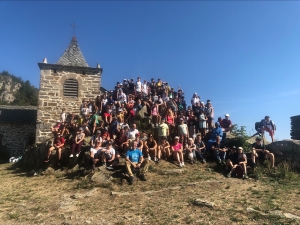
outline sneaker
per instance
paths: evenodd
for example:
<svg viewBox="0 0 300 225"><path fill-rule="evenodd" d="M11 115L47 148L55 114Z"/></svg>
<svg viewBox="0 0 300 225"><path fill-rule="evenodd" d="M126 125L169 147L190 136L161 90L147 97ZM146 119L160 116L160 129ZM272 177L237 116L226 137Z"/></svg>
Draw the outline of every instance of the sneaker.
<svg viewBox="0 0 300 225"><path fill-rule="evenodd" d="M151 160L151 156L149 154L148 159L150 162Z"/></svg>
<svg viewBox="0 0 300 225"><path fill-rule="evenodd" d="M183 167L182 163L179 163L179 167Z"/></svg>
<svg viewBox="0 0 300 225"><path fill-rule="evenodd" d="M243 177L243 179L248 179L248 175L246 174L244 174Z"/></svg>
<svg viewBox="0 0 300 225"><path fill-rule="evenodd" d="M134 181L134 176L130 176L129 180L129 184L132 185Z"/></svg>
<svg viewBox="0 0 300 225"><path fill-rule="evenodd" d="M156 162L157 163L161 162L160 161L159 157Z"/></svg>
<svg viewBox="0 0 300 225"><path fill-rule="evenodd" d="M72 153L69 157L71 158L75 156L73 155Z"/></svg>
<svg viewBox="0 0 300 225"><path fill-rule="evenodd" d="M205 164L206 162L205 158L204 160L203 158L202 163Z"/></svg>
<svg viewBox="0 0 300 225"><path fill-rule="evenodd" d="M92 170L95 170L95 164L92 165Z"/></svg>
<svg viewBox="0 0 300 225"><path fill-rule="evenodd" d="M185 165L183 161L181 164L182 164L182 167L186 166Z"/></svg>
<svg viewBox="0 0 300 225"><path fill-rule="evenodd" d="M229 178L231 177L231 173L230 171L227 175L228 179Z"/></svg>
<svg viewBox="0 0 300 225"><path fill-rule="evenodd" d="M77 157L80 155L77 153L76 156Z"/></svg>
<svg viewBox="0 0 300 225"><path fill-rule="evenodd" d="M142 181L146 181L146 178L144 174L140 174L140 178Z"/></svg>
<svg viewBox="0 0 300 225"><path fill-rule="evenodd" d="M111 170L115 169L111 166L107 166L109 167L106 167L106 169Z"/></svg>
<svg viewBox="0 0 300 225"><path fill-rule="evenodd" d="M157 162L158 158L156 157L154 157L154 162Z"/></svg>
<svg viewBox="0 0 300 225"><path fill-rule="evenodd" d="M182 167L181 163L176 162L175 165L178 165L176 166Z"/></svg>

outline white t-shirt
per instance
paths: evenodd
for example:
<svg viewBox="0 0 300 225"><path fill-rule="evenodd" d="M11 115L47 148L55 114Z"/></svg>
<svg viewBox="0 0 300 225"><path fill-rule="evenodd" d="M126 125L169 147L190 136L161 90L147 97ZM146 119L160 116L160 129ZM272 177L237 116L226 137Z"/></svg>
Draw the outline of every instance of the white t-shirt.
<svg viewBox="0 0 300 225"><path fill-rule="evenodd" d="M129 129L131 130L128 131L127 137L128 135L128 139L135 139L135 135L140 132L136 129L134 130Z"/></svg>
<svg viewBox="0 0 300 225"><path fill-rule="evenodd" d="M148 94L148 91L147 84L144 83L143 86L143 93Z"/></svg>
<svg viewBox="0 0 300 225"><path fill-rule="evenodd" d="M192 104L195 105L197 104L195 103L200 103L200 98L198 97L193 97L191 100Z"/></svg>
<svg viewBox="0 0 300 225"><path fill-rule="evenodd" d="M137 81L136 84L136 90L137 92L141 92L142 84L140 81Z"/></svg>
<svg viewBox="0 0 300 225"><path fill-rule="evenodd" d="M94 154L93 155L97 154L98 151L102 149L101 148L99 149L92 148L91 147L90 152Z"/></svg>
<svg viewBox="0 0 300 225"><path fill-rule="evenodd" d="M109 156L112 157L112 155L115 155L115 149L114 148L110 148L109 152L105 154L111 155ZM106 148L103 150L108 150Z"/></svg>
<svg viewBox="0 0 300 225"><path fill-rule="evenodd" d="M179 134L182 135L187 135L187 125L185 124L181 124L178 126L179 130Z"/></svg>
<svg viewBox="0 0 300 225"><path fill-rule="evenodd" d="M90 111L88 108L82 108L81 113L82 111L82 115L87 116L85 115L89 115Z"/></svg>
<svg viewBox="0 0 300 225"><path fill-rule="evenodd" d="M66 113L65 112L61 114L60 118L62 123L64 123L66 119Z"/></svg>
<svg viewBox="0 0 300 225"><path fill-rule="evenodd" d="M118 98L120 100L126 101L126 95L127 94L123 93L119 95Z"/></svg>

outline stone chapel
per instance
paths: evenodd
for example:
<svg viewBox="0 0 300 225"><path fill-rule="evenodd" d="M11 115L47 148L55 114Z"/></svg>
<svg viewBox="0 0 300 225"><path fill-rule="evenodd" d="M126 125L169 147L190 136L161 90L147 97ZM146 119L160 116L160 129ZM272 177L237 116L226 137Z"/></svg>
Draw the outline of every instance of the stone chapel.
<svg viewBox="0 0 300 225"><path fill-rule="evenodd" d="M79 114L81 104L83 99L91 99L100 94L100 89L102 69L98 63L95 68L89 67L78 45L76 37L73 36L70 44L60 58L55 64L48 64L46 57L42 63L38 63L40 70L40 82L36 129L36 143L39 143L47 141L52 138L51 128L60 117L60 113L64 107L67 113L72 113Z"/></svg>

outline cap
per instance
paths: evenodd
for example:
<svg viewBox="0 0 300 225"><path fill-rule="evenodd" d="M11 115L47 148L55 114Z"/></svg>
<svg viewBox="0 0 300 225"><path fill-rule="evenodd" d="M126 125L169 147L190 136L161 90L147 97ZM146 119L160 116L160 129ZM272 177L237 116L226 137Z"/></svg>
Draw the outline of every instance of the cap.
<svg viewBox="0 0 300 225"><path fill-rule="evenodd" d="M81 126L79 129L80 131L84 129L82 128Z"/></svg>
<svg viewBox="0 0 300 225"><path fill-rule="evenodd" d="M226 113L225 117L229 117L231 115L227 114Z"/></svg>
<svg viewBox="0 0 300 225"><path fill-rule="evenodd" d="M262 138L260 137L256 137L256 140L262 140Z"/></svg>
<svg viewBox="0 0 300 225"><path fill-rule="evenodd" d="M123 79L123 81L127 81L127 79Z"/></svg>
<svg viewBox="0 0 300 225"><path fill-rule="evenodd" d="M233 146L232 149L236 149L236 146Z"/></svg>
<svg viewBox="0 0 300 225"><path fill-rule="evenodd" d="M174 139L178 139L179 141L179 137L177 136L176 135Z"/></svg>
<svg viewBox="0 0 300 225"><path fill-rule="evenodd" d="M120 86L123 86L122 82L121 84L120 82Z"/></svg>
<svg viewBox="0 0 300 225"><path fill-rule="evenodd" d="M180 121L183 121L183 118L180 118Z"/></svg>
<svg viewBox="0 0 300 225"><path fill-rule="evenodd" d="M62 121L58 120L56 122L58 123Z"/></svg>
<svg viewBox="0 0 300 225"><path fill-rule="evenodd" d="M99 130L98 129L96 133L99 134L100 133L101 135L101 131Z"/></svg>
<svg viewBox="0 0 300 225"><path fill-rule="evenodd" d="M243 148L242 147L238 147L238 150L243 150Z"/></svg>
<svg viewBox="0 0 300 225"><path fill-rule="evenodd" d="M195 91L194 95L198 95L197 94Z"/></svg>

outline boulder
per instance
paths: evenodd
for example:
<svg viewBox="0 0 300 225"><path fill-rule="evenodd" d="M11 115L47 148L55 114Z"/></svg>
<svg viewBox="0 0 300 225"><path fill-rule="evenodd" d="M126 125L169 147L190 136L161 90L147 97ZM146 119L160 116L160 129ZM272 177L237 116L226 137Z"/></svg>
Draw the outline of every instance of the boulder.
<svg viewBox="0 0 300 225"><path fill-rule="evenodd" d="M277 164L283 161L287 161L290 162L292 167L296 169L300 169L300 141L292 140L284 140L280 141L274 142L266 146L266 148L272 152L275 156L275 160L276 164Z"/></svg>

